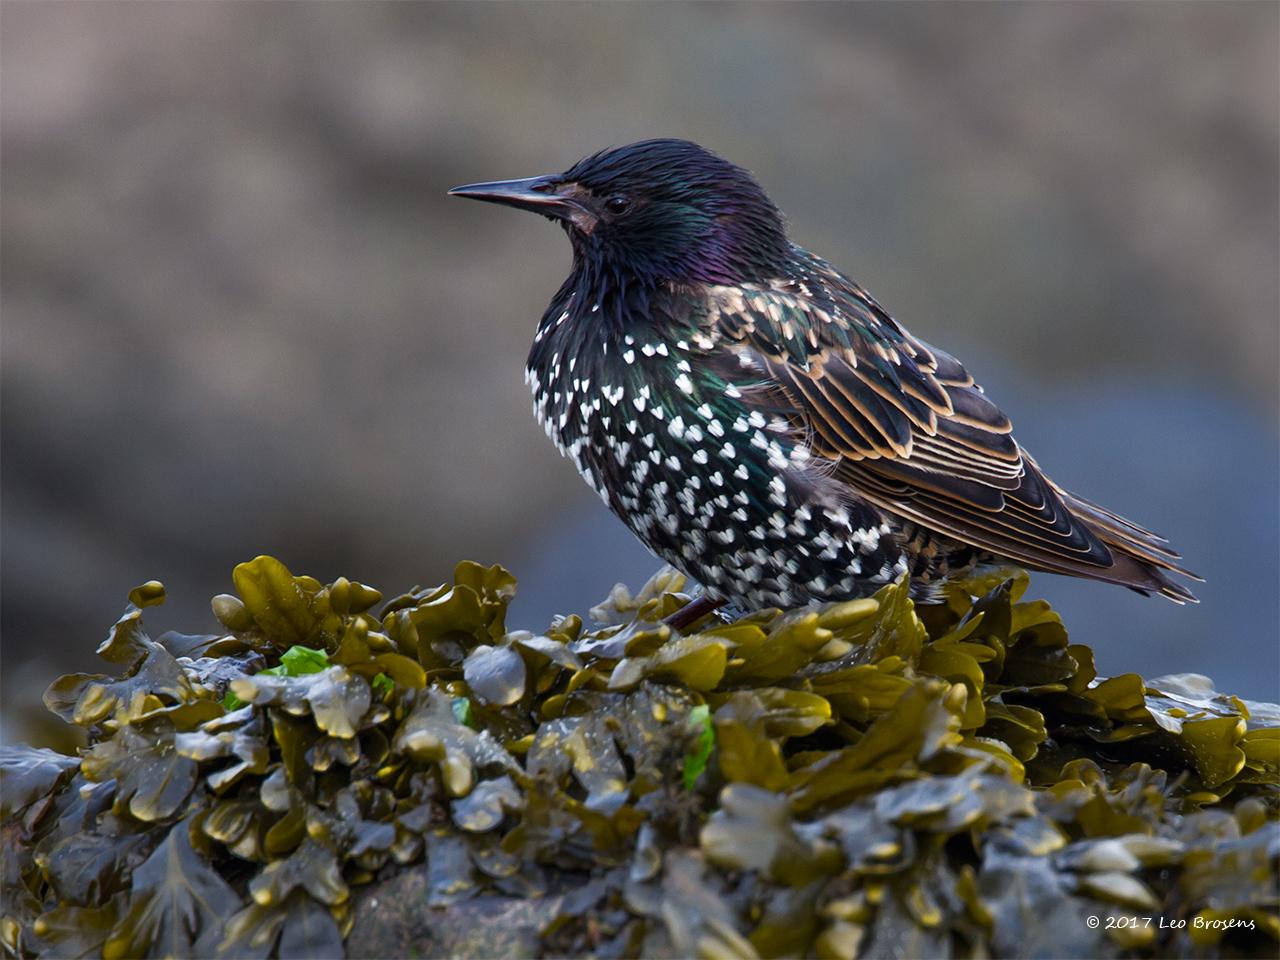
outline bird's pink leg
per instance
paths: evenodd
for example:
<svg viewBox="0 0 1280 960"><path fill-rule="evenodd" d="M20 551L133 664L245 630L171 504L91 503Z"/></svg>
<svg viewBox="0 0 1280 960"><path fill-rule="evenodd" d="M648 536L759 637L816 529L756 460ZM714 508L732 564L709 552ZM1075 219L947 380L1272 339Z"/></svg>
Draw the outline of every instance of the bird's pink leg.
<svg viewBox="0 0 1280 960"><path fill-rule="evenodd" d="M683 630L690 625L723 605L727 601L713 599L703 593L688 604L665 619L664 622L674 630Z"/></svg>

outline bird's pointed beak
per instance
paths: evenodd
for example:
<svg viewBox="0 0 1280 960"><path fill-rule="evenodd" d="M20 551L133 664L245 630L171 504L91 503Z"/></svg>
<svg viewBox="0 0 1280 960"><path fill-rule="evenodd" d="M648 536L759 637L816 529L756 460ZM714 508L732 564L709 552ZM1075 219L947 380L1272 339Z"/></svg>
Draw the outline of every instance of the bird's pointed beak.
<svg viewBox="0 0 1280 960"><path fill-rule="evenodd" d="M516 207L560 219L571 220L586 212L581 205L559 190L565 185L562 179L554 175L549 175L530 178L477 183L454 187L447 194Z"/></svg>

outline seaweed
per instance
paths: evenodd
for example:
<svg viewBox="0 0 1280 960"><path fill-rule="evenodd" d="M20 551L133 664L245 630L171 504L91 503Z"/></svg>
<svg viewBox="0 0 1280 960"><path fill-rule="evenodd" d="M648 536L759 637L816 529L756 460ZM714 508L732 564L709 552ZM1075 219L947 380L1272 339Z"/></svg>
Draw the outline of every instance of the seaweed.
<svg viewBox="0 0 1280 960"><path fill-rule="evenodd" d="M943 604L916 607L900 582L867 599L795 611L757 610L728 623L708 616L681 634L661 621L689 601L683 576L665 568L634 595L620 585L589 617L561 616L539 633L505 626L516 580L502 567L460 563L451 582L384 600L376 589L344 578L326 585L262 556L233 571L236 594L213 598L218 634L148 636L142 610L165 600L158 581L141 585L97 652L120 673L60 677L45 692L48 709L89 737L78 757L23 746L0 749L0 847L3 857L0 939L10 956L299 956L441 954L874 957L887 955L1274 956L1280 936L1275 864L1280 848L1280 708L1227 696L1201 676L1097 677L1093 657L1043 601L1023 601L1026 573L1003 569L952 587Z"/></svg>

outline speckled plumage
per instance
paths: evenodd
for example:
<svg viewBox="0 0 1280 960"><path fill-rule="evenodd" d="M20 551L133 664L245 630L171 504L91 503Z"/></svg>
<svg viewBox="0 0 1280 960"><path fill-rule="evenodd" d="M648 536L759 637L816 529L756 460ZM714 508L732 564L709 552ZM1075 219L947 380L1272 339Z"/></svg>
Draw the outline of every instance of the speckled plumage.
<svg viewBox="0 0 1280 960"><path fill-rule="evenodd" d="M598 495L655 554L701 582L712 596L755 606L786 606L863 596L908 572L917 598L932 599L939 583L978 564L1007 559L1032 568L1110 581L1182 601L1194 598L1161 571L1184 572L1161 538L1055 486L1012 438L1010 423L955 359L911 336L859 286L787 239L780 215L750 175L689 142L660 139L589 156L563 175L458 188L457 193L533 209L563 224L574 247L574 268L538 325L526 371L537 419Z"/></svg>

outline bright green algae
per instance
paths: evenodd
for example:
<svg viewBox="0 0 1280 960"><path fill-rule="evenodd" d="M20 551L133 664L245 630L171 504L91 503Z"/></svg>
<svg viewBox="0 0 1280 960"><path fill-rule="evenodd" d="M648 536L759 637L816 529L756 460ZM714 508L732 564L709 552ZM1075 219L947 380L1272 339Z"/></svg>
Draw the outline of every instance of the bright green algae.
<svg viewBox="0 0 1280 960"><path fill-rule="evenodd" d="M808 610L754 612L730 624L709 617L681 636L660 621L687 602L683 576L664 569L634 596L620 586L584 620L562 616L541 633L506 628L516 580L502 568L459 563L452 583L392 598L346 578L325 586L265 556L234 569L236 594L213 598L220 634L147 636L141 612L165 597L156 581L139 587L98 651L121 675L71 675L53 682L44 698L52 712L89 733L79 758L20 746L2 750L3 943L20 956L338 956L347 947L371 953L352 891L420 872L421 911L443 930L453 912L498 899L530 905L527 950L551 955L648 956L1274 956L1280 934L1274 860L1280 852L1280 708L1220 694L1200 676L1097 678L1088 646L1071 643L1059 618L1043 601L1021 602L1027 576L1015 570L968 583L943 605L916 608L897 584L868 599Z"/></svg>

